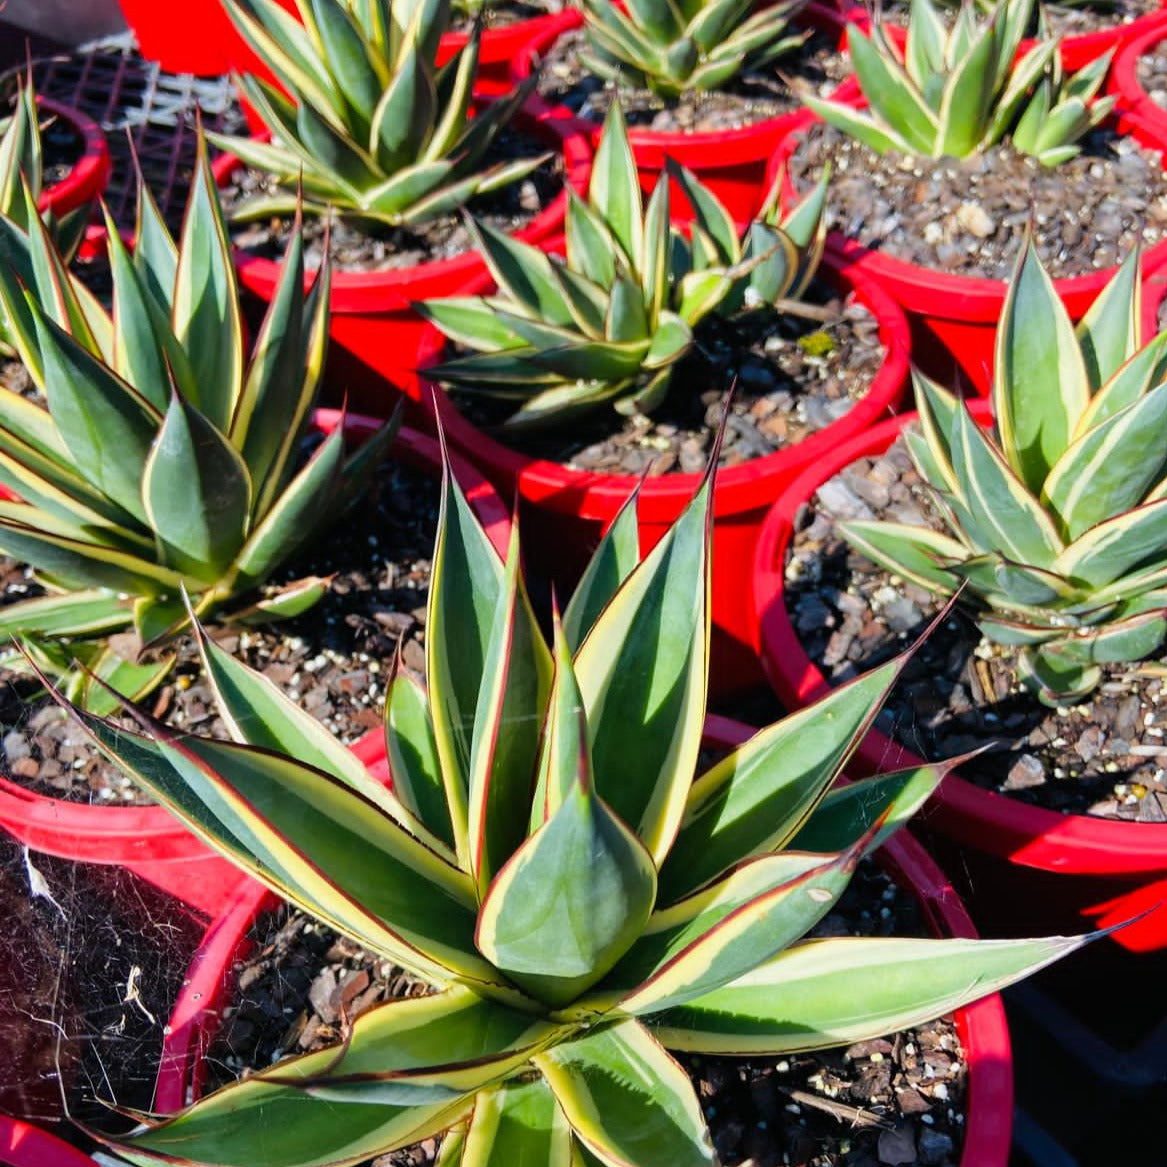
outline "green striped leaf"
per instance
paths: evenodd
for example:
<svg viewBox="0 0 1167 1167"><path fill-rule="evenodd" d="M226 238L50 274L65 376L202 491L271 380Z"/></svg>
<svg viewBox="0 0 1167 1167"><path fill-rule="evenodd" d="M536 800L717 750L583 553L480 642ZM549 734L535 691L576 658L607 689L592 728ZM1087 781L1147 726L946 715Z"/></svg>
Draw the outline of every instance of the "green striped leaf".
<svg viewBox="0 0 1167 1167"><path fill-rule="evenodd" d="M50 637L82 637L99 636L125 628L131 619L131 610L124 598L105 589L86 589L62 594L51 594L7 604L0 608L0 636L8 637L18 633Z"/></svg>
<svg viewBox="0 0 1167 1167"><path fill-rule="evenodd" d="M852 876L859 852L853 849L831 857L790 852L757 858L740 866L725 879L651 917L644 934L612 972L602 990L630 988L618 1003L621 1011L633 1014L655 1013L696 998L741 976L803 937L836 903Z"/></svg>
<svg viewBox="0 0 1167 1167"><path fill-rule="evenodd" d="M243 342L238 289L230 246L205 143L200 137L195 177L180 240L172 308L174 333L187 352L198 396L191 401L218 430L227 430L242 383L243 365Z"/></svg>
<svg viewBox="0 0 1167 1167"><path fill-rule="evenodd" d="M854 520L838 524L838 530L850 544L870 559L912 583L931 591L953 594L959 582L943 564L966 557L969 553L967 548L955 539L929 528L893 522Z"/></svg>
<svg viewBox="0 0 1167 1167"><path fill-rule="evenodd" d="M571 1130L563 1113L546 1083L541 1079L527 1080L512 1079L500 1086L479 1093L475 1099L473 1112L458 1163L463 1167L572 1167Z"/></svg>
<svg viewBox="0 0 1167 1167"><path fill-rule="evenodd" d="M820 853L837 853L853 846L875 826L881 824L865 843L864 853L870 853L915 815L957 762L950 760L941 763L899 770L838 786L828 792L790 842L789 848Z"/></svg>
<svg viewBox="0 0 1167 1167"><path fill-rule="evenodd" d="M164 562L205 585L214 583L235 558L247 533L253 483L242 458L209 419L174 392L169 409L145 463L140 486L150 525L155 532Z"/></svg>
<svg viewBox="0 0 1167 1167"><path fill-rule="evenodd" d="M1075 333L1082 352L1091 388L1096 393L1139 349L1141 321L1141 271L1139 250L1136 246L1122 263L1116 275L1110 279L1076 327Z"/></svg>
<svg viewBox="0 0 1167 1167"><path fill-rule="evenodd" d="M1052 469L1042 499L1059 516L1070 539L1076 539L1095 525L1136 507L1155 483L1162 477L1167 460L1162 438L1167 420L1167 384L1163 384L1101 423L1072 443Z"/></svg>
<svg viewBox="0 0 1167 1167"><path fill-rule="evenodd" d="M1014 473L1005 455L984 434L963 408L955 413L951 444L953 470L962 490L961 502L968 508L968 516L975 521L975 539L981 546L994 548L1015 561L1046 569L1065 547L1050 517L1026 486Z"/></svg>
<svg viewBox="0 0 1167 1167"><path fill-rule="evenodd" d="M704 774L691 787L680 832L661 872L661 904L673 903L750 856L776 850L787 844L804 824L868 728L905 661L902 656L832 691L814 704L757 733Z"/></svg>
<svg viewBox="0 0 1167 1167"><path fill-rule="evenodd" d="M1070 319L1039 259L1031 240L1027 241L1009 285L997 335L992 399L994 412L1006 457L1023 484L1035 495L1041 492L1050 472L1070 442L1078 418L1086 408L1090 397L1090 379Z"/></svg>
<svg viewBox="0 0 1167 1167"><path fill-rule="evenodd" d="M909 146L909 153L928 156L935 152L940 125L937 117L924 101L919 91L895 58L880 52L869 38L852 23L847 30L848 50L858 83L874 114Z"/></svg>
<svg viewBox="0 0 1167 1167"><path fill-rule="evenodd" d="M564 613L563 626L566 638L573 651L579 648L601 613L639 562L638 487L632 491L608 526L599 544L593 553Z"/></svg>
<svg viewBox="0 0 1167 1167"><path fill-rule="evenodd" d="M444 466L442 496L431 578L426 634L427 675L436 746L461 865L469 871L468 834L468 799L471 747L478 697L504 574L503 564L470 508L446 461Z"/></svg>
<svg viewBox="0 0 1167 1167"><path fill-rule="evenodd" d="M710 473L663 538L627 578L595 622L578 651L575 666L588 717L598 793L639 836L657 864L662 862L676 834L699 750L707 684L709 629L709 557L713 481Z"/></svg>
<svg viewBox="0 0 1167 1167"><path fill-rule="evenodd" d="M480 895L484 895L492 879L526 836L525 808L533 785L543 717L552 673L551 658L529 602L520 568L518 524L514 522L504 575L483 663L482 680L475 711L469 769L468 824L471 868L476 878Z"/></svg>
<svg viewBox="0 0 1167 1167"><path fill-rule="evenodd" d="M712 1167L715 1157L696 1098L686 1075L639 1023L631 1020L596 1029L534 1057L582 1145L610 1167Z"/></svg>
<svg viewBox="0 0 1167 1167"><path fill-rule="evenodd" d="M44 363L45 387L50 413L79 473L135 518L144 521L147 513L141 496L142 468L162 419L150 403L42 313L38 305L30 302L37 329L38 342Z"/></svg>
<svg viewBox="0 0 1167 1167"><path fill-rule="evenodd" d="M1167 371L1167 332L1163 332L1134 354L1096 393L1077 422L1073 435L1076 440L1127 406L1142 398L1154 387L1162 382Z"/></svg>
<svg viewBox="0 0 1167 1167"><path fill-rule="evenodd" d="M875 939L846 937L810 941L796 946L729 985L660 1016L652 1028L658 1040L673 1049L719 1055L772 1056L867 1040L919 1024L998 990L1083 946L1084 937L1055 937L1041 940Z"/></svg>
<svg viewBox="0 0 1167 1167"><path fill-rule="evenodd" d="M511 1072L554 1031L544 1023L456 988L434 996L390 1002L370 1010L354 1022L351 1041L341 1050L329 1048L287 1060L227 1087L117 1146L133 1162L149 1162L148 1153L240 1167L323 1167L334 1164L354 1164L437 1133L470 1109L474 1093Z"/></svg>
<svg viewBox="0 0 1167 1167"><path fill-rule="evenodd" d="M453 851L454 837L429 712L428 699L424 687L402 668L397 660L388 685L384 713L384 729L387 755L393 791L402 804L437 838Z"/></svg>
<svg viewBox="0 0 1167 1167"><path fill-rule="evenodd" d="M1167 498L1134 508L1094 526L1068 546L1052 566L1056 573L1080 583L1087 588L1100 588L1135 570L1143 563L1153 563L1167 554Z"/></svg>
<svg viewBox="0 0 1167 1167"><path fill-rule="evenodd" d="M588 193L588 202L621 247L632 270L637 270L644 245L644 208L636 166L628 139L626 125L618 103L614 102L605 119L600 140L594 159Z"/></svg>
<svg viewBox="0 0 1167 1167"><path fill-rule="evenodd" d="M656 889L655 869L649 852L593 790L586 745L586 724L581 710L577 715L574 780L547 821L522 844L494 880L480 908L476 941L480 952L528 993L556 1009L567 1005L604 976L637 938L652 910ZM563 776L551 774L546 785L550 791L561 787Z"/></svg>

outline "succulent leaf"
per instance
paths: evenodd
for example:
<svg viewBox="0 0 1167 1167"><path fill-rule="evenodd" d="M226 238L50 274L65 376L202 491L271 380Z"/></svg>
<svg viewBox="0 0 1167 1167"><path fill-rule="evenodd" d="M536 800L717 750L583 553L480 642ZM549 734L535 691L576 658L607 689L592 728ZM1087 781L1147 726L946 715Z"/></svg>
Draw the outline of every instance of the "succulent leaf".
<svg viewBox="0 0 1167 1167"><path fill-rule="evenodd" d="M955 397L920 374L914 379L922 429L906 431L906 444L921 477L931 487L945 532L895 523L854 521L842 524L844 538L883 567L941 595L952 595L964 580L963 601L974 608L985 637L1018 650L1018 674L1045 703L1057 704L1086 696L1102 681L1098 664L1138 659L1158 649L1167 630L1156 615L1167 556L1167 459L1162 438L1167 416L1163 334L1139 349L1134 341L1140 302L1138 256L1127 259L1075 331L1031 242L1027 242L1008 289L998 333L993 394L996 434L984 432Z"/></svg>

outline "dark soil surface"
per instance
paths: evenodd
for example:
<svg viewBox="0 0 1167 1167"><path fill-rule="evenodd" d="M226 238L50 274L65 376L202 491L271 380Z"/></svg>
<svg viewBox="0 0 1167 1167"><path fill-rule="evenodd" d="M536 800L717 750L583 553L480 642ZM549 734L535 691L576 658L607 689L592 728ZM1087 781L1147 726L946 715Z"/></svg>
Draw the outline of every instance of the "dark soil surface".
<svg viewBox="0 0 1167 1167"><path fill-rule="evenodd" d="M651 417L627 417L602 404L589 417L537 433L498 432L505 442L526 453L558 461L573 469L622 474L694 473L703 470L722 415L726 393L737 378L737 387L721 450L720 466L734 466L785 447L839 419L869 388L885 356L875 318L861 304L844 302L816 283L805 299L824 311L811 318L759 309L729 321L710 316L699 326L694 350L677 365L666 401ZM512 410L503 402L455 392L454 399L473 421L488 428L501 422Z"/></svg>
<svg viewBox="0 0 1167 1167"><path fill-rule="evenodd" d="M829 162L833 172L827 214L831 228L898 259L958 275L1007 279L1016 260L1027 224L1033 220L1038 251L1053 278L1063 278L1114 267L1139 240L1147 247L1167 237L1167 180L1158 155L1137 145L1133 139L1102 129L1086 137L1082 154L1054 168L1045 168L1005 143L965 160L917 158L892 154L881 156L835 129L817 122L791 156L790 171L798 187L807 190Z"/></svg>
<svg viewBox="0 0 1167 1167"><path fill-rule="evenodd" d="M471 250L474 244L460 212L444 215L416 227L388 229L382 236L366 234L341 220L332 224L329 253L335 271L382 271L400 269L455 257ZM471 200L466 208L475 218L501 231L516 232L526 227L559 196L563 188L563 156L557 152L530 175L499 190ZM290 218L233 223L230 228L233 244L250 253L278 261L283 256L293 224ZM227 216L244 207L246 200L255 195L276 193L276 185L266 172L240 168L220 193ZM502 160L538 156L553 148L546 143L508 129L500 133L481 168ZM305 220L304 231L306 264L310 269L320 266L325 235L325 221L319 217Z"/></svg>
<svg viewBox="0 0 1167 1167"><path fill-rule="evenodd" d="M1136 75L1140 84L1154 102L1161 107L1167 108L1167 54L1160 45L1155 51L1138 58L1136 68Z"/></svg>
<svg viewBox="0 0 1167 1167"><path fill-rule="evenodd" d="M987 746L987 753L961 767L961 774L982 786L1052 810L1147 822L1167 822L1167 661L1153 660L1130 666L1103 666L1104 682L1089 700L1049 710L1019 686L1008 651L981 640L973 621L957 611L919 648L877 720L878 727L924 757L937 760ZM939 527L905 449L898 443L883 456L859 461L821 487L795 538L786 569L788 613L809 656L831 681L839 682L861 673L907 647L941 608L927 592L894 579L843 543L831 520L878 517Z"/></svg>
<svg viewBox="0 0 1167 1167"><path fill-rule="evenodd" d="M406 666L424 672L423 636L431 554L436 527L439 492L437 480L386 461L367 495L330 532L286 567L280 580L336 573L331 589L315 607L296 619L268 626L213 631L219 643L269 678L341 740L350 744L381 722L384 677L400 640ZM35 698L29 681L8 676L0 684L0 768L6 776L52 795L80 801L131 803L148 800L130 781L101 759L77 725L47 698ZM174 727L221 738L226 736L193 646L184 639L170 680L146 702L151 711ZM8 603L29 594L32 585L21 566L2 560L8 567L0 577Z"/></svg>
<svg viewBox="0 0 1167 1167"><path fill-rule="evenodd" d="M958 1162L962 1135L965 1064L952 1022L943 1020L916 1029L839 1049L775 1059L684 1058L723 1163L776 1167L787 1162L816 1167L875 1167L878 1163L946 1167ZM254 954L239 967L240 1002L228 1010L223 1033L209 1053L209 1064L219 1081L229 1081L247 1068L263 1068L280 1056L320 1048L341 1038L342 1013L351 1019L377 1002L396 996L424 995L428 987L301 914L285 910L257 921ZM864 863L839 904L815 929L814 935L926 935L916 904L871 862ZM376 1167L427 1167L434 1162L439 1139L430 1140L376 1159Z"/></svg>
<svg viewBox="0 0 1167 1167"><path fill-rule="evenodd" d="M851 72L845 56L837 50L832 37L816 32L803 47L783 56L765 71L741 73L720 91L691 90L671 101L648 90L605 83L581 67L578 54L586 44L586 33L579 28L557 39L545 55L538 85L539 94L550 104L563 105L580 117L602 123L614 99L618 97L628 124L657 132L710 132L756 124L797 110L801 104L779 75L795 75L819 93L829 92Z"/></svg>

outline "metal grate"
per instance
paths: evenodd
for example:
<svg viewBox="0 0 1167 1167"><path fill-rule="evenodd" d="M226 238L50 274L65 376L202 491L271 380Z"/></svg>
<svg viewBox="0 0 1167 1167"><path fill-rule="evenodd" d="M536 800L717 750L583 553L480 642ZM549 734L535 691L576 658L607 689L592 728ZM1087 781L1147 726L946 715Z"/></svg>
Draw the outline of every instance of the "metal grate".
<svg viewBox="0 0 1167 1167"><path fill-rule="evenodd" d="M200 110L205 129L227 133L238 133L245 127L229 78L200 78L166 73L137 53L130 35L95 42L70 53L34 60L32 73L39 92L89 115L106 132L113 166L105 198L118 227L133 228L136 194L133 155L136 151L144 178L168 223L175 231L180 225L196 154L196 115Z"/></svg>

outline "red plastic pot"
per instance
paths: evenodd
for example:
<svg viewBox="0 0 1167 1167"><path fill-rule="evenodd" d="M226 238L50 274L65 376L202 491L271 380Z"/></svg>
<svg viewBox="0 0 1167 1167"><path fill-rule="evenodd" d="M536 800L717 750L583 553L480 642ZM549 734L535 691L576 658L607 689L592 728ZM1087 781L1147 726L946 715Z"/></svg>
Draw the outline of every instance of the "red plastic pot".
<svg viewBox="0 0 1167 1167"><path fill-rule="evenodd" d="M185 0L180 17L167 5L154 0L118 0L124 17L135 35L142 56L158 62L167 72L215 76L234 71L270 77L269 73L246 44L227 15L220 0ZM476 91L486 94L503 93L509 88L509 68L517 52L553 17L540 17L484 30L481 41ZM441 64L466 43L467 33L447 33L441 41L437 64ZM295 0L277 0L285 10L295 15Z"/></svg>
<svg viewBox="0 0 1167 1167"><path fill-rule="evenodd" d="M1154 51L1167 36L1167 9L1163 9L1138 35L1126 40L1115 57L1107 82L1108 93L1116 95L1120 129L1134 134L1141 142L1149 136L1167 142L1167 110L1154 101L1139 80L1137 73L1138 60Z"/></svg>
<svg viewBox="0 0 1167 1167"><path fill-rule="evenodd" d="M819 270L823 278L840 291L850 291L876 316L885 353L884 363L865 396L834 424L790 447L719 472L715 488L713 548L713 632L711 689L718 697L744 690L762 680L750 641L748 600L743 596L759 527L771 503L790 480L850 435L861 432L898 406L905 392L909 359L909 337L905 318L885 292L865 275L830 255ZM424 385L421 403L437 410L448 439L487 475L504 498L519 498L528 560L537 572L552 579L564 595L573 587L606 527L640 481L639 477L579 471L517 452L492 438L464 418L439 389ZM639 503L641 546L645 552L657 543L696 491L701 475L680 473L647 478L640 487ZM442 349L442 337L432 328L423 342L420 364L431 363ZM462 291L481 291L488 285L485 281Z"/></svg>
<svg viewBox="0 0 1167 1167"><path fill-rule="evenodd" d="M945 778L935 796L913 822L916 827L927 830L930 844L961 886L979 923L992 929L1030 935L1120 923L1167 899L1167 825L1130 823L1058 813L1030 806L982 789L954 773ZM791 708L803 706L828 689L829 683L805 653L785 609L784 567L798 516L820 485L855 460L884 452L915 414L907 414L839 445L791 484L765 520L758 542L754 571L754 633L764 669L781 699ZM924 764L914 754L872 728L852 761L853 770L865 774ZM1165 908L1114 934L1113 941L1134 952L1167 948L1167 912ZM984 425L991 419L987 401L972 403L973 416Z"/></svg>
<svg viewBox="0 0 1167 1167"><path fill-rule="evenodd" d="M0 1114L0 1167L94 1167L94 1160L79 1150L41 1129L19 1119Z"/></svg>
<svg viewBox="0 0 1167 1167"><path fill-rule="evenodd" d="M43 189L37 204L41 212L53 211L56 216L64 215L96 199L105 188L111 170L111 160L105 135L96 122L74 108L50 99L38 96L37 101L38 109L65 122L79 135L83 142L82 153L69 172L62 180Z"/></svg>
<svg viewBox="0 0 1167 1167"><path fill-rule="evenodd" d="M395 270L376 272L332 271L329 381L343 392L349 407L374 416L388 416L399 398L381 381L416 394L415 356L425 325L411 305L416 301L452 295L487 270L478 251L469 251L453 258ZM564 153L566 183L583 193L590 177L592 154L587 139L575 125L539 121L521 113L515 123ZM241 286L264 302L270 302L281 272L281 264L236 249L235 258ZM567 199L566 189L516 237L537 244L561 232ZM220 186L241 163L229 154L216 159L213 169Z"/></svg>
<svg viewBox="0 0 1167 1167"><path fill-rule="evenodd" d="M107 806L70 802L35 793L9 780L0 777L0 827L32 849L71 860L123 866L207 916L217 915L243 878L236 867L212 852L162 806ZM451 456L455 474L500 553L505 554L509 529L509 513L492 487L473 466L455 452ZM413 431L402 428L395 441L392 454L406 464L438 474L441 463L437 442ZM354 437L366 436L381 423L350 415L344 421ZM341 415L335 410L319 410L315 422L325 434L339 425Z"/></svg>
<svg viewBox="0 0 1167 1167"><path fill-rule="evenodd" d="M763 186L768 159L788 135L805 124L809 113L800 110L738 129L687 134L656 132L629 126L629 138L644 191L652 191L668 157L692 170L721 200L736 220L747 221L756 214L769 187ZM571 8L545 27L514 59L513 78L517 80L529 76L557 39L581 26L584 21L579 11ZM830 32L839 32L842 26L836 11L824 4L809 4L800 17L805 24ZM565 109L553 109L538 98L532 98L530 107L547 120L572 117ZM675 184L670 191L676 213L688 204ZM582 122L591 129L593 149L598 142L602 126L593 122Z"/></svg>
<svg viewBox="0 0 1167 1167"><path fill-rule="evenodd" d="M234 964L250 950L248 932L257 914L278 904L276 897L250 884L212 925L199 951L168 1026L153 1107L160 1112L173 1112L198 1096L202 1084L204 1056L220 1024L222 1008L231 991ZM995 994L955 1012L957 1032L969 1066L966 1103L965 1142L960 1161L962 1167L1006 1167L1011 1136L1013 1083L1011 1047L1001 998ZM900 831L877 852L880 864L902 886L907 888L919 904L931 932L937 936L976 937L977 933L958 896L926 851L907 831ZM730 748L748 739L754 731L741 723L712 715L706 719L705 744L712 748ZM374 774L388 780L382 736L378 732L363 758Z"/></svg>

